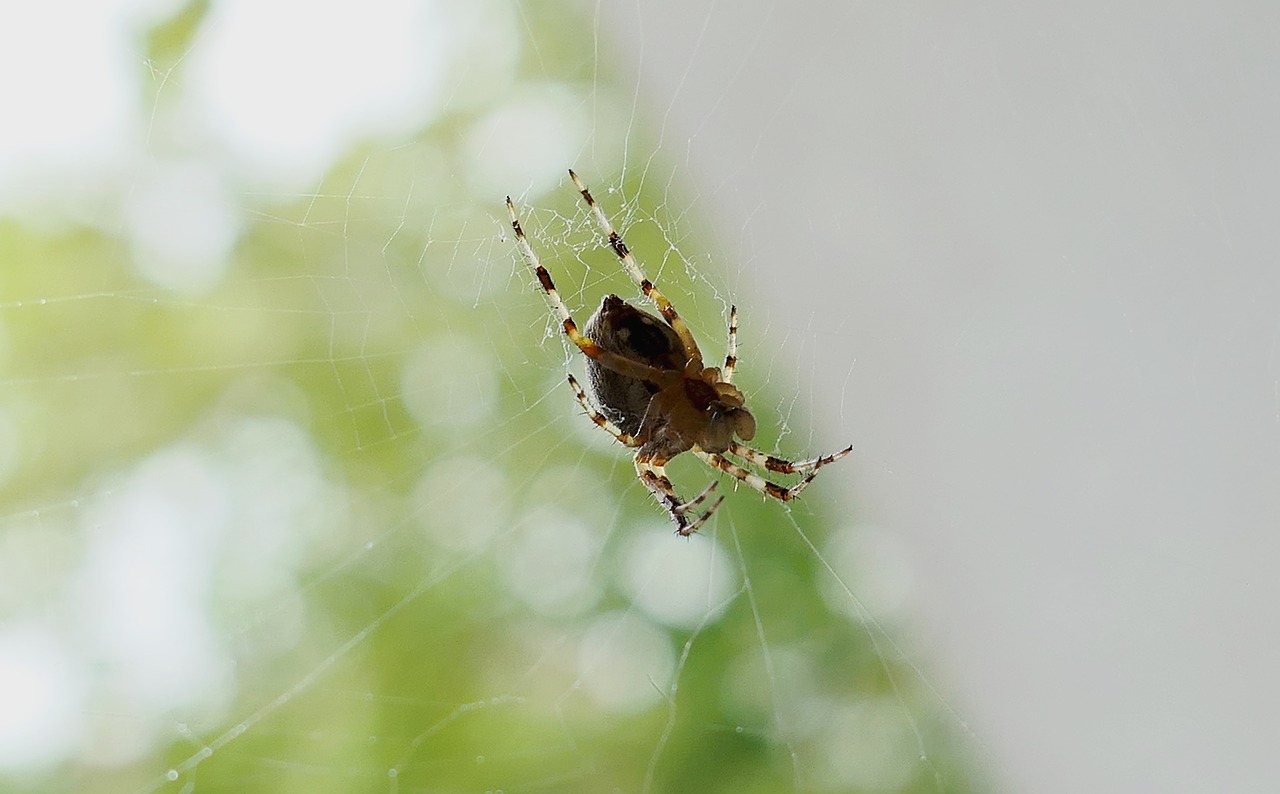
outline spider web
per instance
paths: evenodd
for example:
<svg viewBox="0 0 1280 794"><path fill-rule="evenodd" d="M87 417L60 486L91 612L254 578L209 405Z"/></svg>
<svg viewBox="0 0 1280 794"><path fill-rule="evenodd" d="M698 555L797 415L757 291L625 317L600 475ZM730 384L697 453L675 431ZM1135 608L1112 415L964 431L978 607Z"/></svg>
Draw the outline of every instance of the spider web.
<svg viewBox="0 0 1280 794"><path fill-rule="evenodd" d="M272 790L409 791L966 790L960 722L897 634L909 582L888 533L857 523L852 466L822 474L803 503L788 508L722 482L730 500L700 536L682 543L634 476L628 454L579 416L563 375L582 370L516 255L499 203L506 192L518 199L529 235L582 323L605 292L637 297L562 174L574 165L713 358L723 354L728 304L741 309L740 378L762 425L761 448L798 459L848 444L855 399L817 401L809 385L822 368L847 387L854 375L852 340L838 317L770 311L752 288L752 224L738 221L741 252L715 246L707 210L720 196L695 191L696 171L674 151L664 115L609 57L610 12L491 3L377 4L359 21L281 2L149 9L150 16L99 18L138 31L143 49L88 50L119 71L121 58L146 70L115 75L117 104L98 115L105 154L68 143L83 172L59 172L56 150L33 172L52 185L42 203L15 192L2 240L12 267L0 306L8 332L6 510L3 518L5 626L0 643L7 717L0 717L0 768L13 790L142 791ZM669 467L682 493L694 494L715 475L692 459ZM65 68L96 75L100 65L60 52ZM793 356L808 345L844 349L838 358ZM749 219L761 223L772 210L762 193ZM68 23L51 17L35 27L53 37Z"/></svg>
<svg viewBox="0 0 1280 794"><path fill-rule="evenodd" d="M1193 282L1210 320L1182 329L1189 384L1154 366L1165 318L1145 301L1155 270L1122 270L1039 216L970 232L1009 207L985 197L1026 188L988 141L990 120L965 114L977 85L1015 110L999 129L1066 128L1069 165L1038 174L1081 205L1098 196L1063 171L1115 169L1185 178L1165 209L1239 251L1250 245L1222 195L1202 207L1181 170L1162 115L1182 107L1139 81L1114 94L1079 56L1087 25L980 8L972 16L838 4L819 26L776 8L439 1L366 4L358 17L276 2L88 4L74 13L4 20L6 75L47 63L38 80L15 81L4 105L32 109L0 145L0 489L0 780L12 791L962 791L983 789L986 736L995 734L1000 778L1017 790L1084 790L1115 764L1118 786L1178 790L1215 777L1133 749L1135 734L1164 750L1182 736L1135 717L1168 691L1155 683L1126 687L1113 725L1093 714L1074 745L1072 712L1031 684L1049 652L1019 646L1028 669L987 658L992 628L963 609L998 615L1049 649L1066 641L1033 629L1068 610L1019 606L1030 585L947 606L958 581L998 575L970 545L984 523L1021 529L1066 480L1132 519L1078 439L1039 434L1019 395L1132 446L1131 464L1166 434L1145 408L1175 391L1177 416L1198 416L1219 396L1262 429L1224 452L1203 430L1189 432L1223 470L1238 456L1266 472L1278 424L1274 309L1259 297L1234 314L1255 273L1233 269L1231 285ZM564 175L573 166L646 268L688 320L709 361L722 356L728 306L740 310L739 375L766 451L797 460L855 443L854 455L822 472L799 504L783 507L721 477L728 500L702 534L684 543L635 478L629 455L580 415L564 377L582 370L515 251L500 199L515 198L527 233L581 325L606 292L639 299ZM1246 738L1212 753L1235 759L1231 790L1265 790L1266 772L1238 757L1271 726L1251 715ZM1070 207L1101 246L1142 262L1112 216ZM1078 414L1040 356L1104 386ZM1047 710L1034 747L1002 728L1023 697ZM668 467L681 494L694 495L716 474L684 455ZM1186 12L1172 28L1233 41L1242 34ZM985 552L1021 571L1034 551L1005 536ZM1048 286L1009 262L1065 260L1094 281L1046 266ZM1080 603L1105 576L1085 566L1060 601ZM1051 48L1007 45L1006 28L1056 35ZM1275 512L1242 485L1238 525ZM1055 539L1087 531L1085 516L1038 521ZM1154 489L1161 532L1177 524L1176 497ZM1169 669L1169 681L1193 680L1147 650L1134 675ZM1250 350L1250 388L1217 390ZM1164 45L1142 38L1131 68L1149 68ZM1099 326L1057 336L1040 318L1071 324L1099 315ZM1022 65L1061 90L1045 107ZM1033 549L1066 557L1101 548L1128 562L1131 547ZM44 99L77 96L75 118L59 118ZM1218 86L1247 85L1253 64L1242 59ZM939 623L988 629L967 647ZM938 398L940 382L969 386L969 403ZM1140 597L1161 578L1120 568ZM1167 560L1210 547L1178 534ZM958 118L961 147L928 124ZM1051 472L1030 439L1065 453ZM1001 518L969 494L982 492L1011 511ZM977 303L995 284L1021 299ZM987 694L955 707L951 686ZM935 339L954 355L919 363ZM1115 329L1136 340L1109 359ZM1015 439L983 455L987 434ZM1252 128L1234 118L1204 135Z"/></svg>

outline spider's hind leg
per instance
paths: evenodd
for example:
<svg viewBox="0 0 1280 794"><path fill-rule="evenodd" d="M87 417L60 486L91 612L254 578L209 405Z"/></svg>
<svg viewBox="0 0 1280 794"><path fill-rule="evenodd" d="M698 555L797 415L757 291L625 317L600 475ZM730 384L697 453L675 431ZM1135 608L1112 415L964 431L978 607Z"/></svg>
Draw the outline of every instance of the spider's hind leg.
<svg viewBox="0 0 1280 794"><path fill-rule="evenodd" d="M693 499L687 502L681 501L665 472L664 466L654 457L641 453L636 456L635 465L639 478L654 496L667 510L670 516L677 526L676 533L686 537L698 531L715 512L724 500L724 496L719 496L708 509L691 522L687 514L694 508L705 501L715 489L718 484L714 481Z"/></svg>

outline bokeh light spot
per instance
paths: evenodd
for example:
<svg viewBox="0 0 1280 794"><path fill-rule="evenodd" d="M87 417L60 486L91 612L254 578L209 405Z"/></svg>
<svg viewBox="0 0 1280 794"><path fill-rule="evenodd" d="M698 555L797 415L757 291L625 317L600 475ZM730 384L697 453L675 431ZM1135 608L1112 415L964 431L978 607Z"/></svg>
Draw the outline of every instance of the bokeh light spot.
<svg viewBox="0 0 1280 794"><path fill-rule="evenodd" d="M598 537L585 525L560 510L549 506L535 509L520 522L510 538L503 545L502 566L512 592L532 608L545 614L577 614L593 607L599 597L599 586L593 576L600 547Z"/></svg>
<svg viewBox="0 0 1280 794"><path fill-rule="evenodd" d="M120 23L121 6L130 5L136 17L146 4L137 2L63 2L0 3L0 98L7 122L0 125L0 199L23 196L26 190L48 191L52 187L83 179L86 164L103 162L122 151L130 131L137 128L137 101L130 70L137 68L136 55L130 56L129 30Z"/></svg>
<svg viewBox="0 0 1280 794"><path fill-rule="evenodd" d="M880 527L861 525L833 534L823 552L840 577L839 581L827 576L819 582L824 600L833 609L861 623L870 620L890 620L898 617L908 608L915 585L914 575L898 535ZM841 583L857 583L856 600L852 599Z"/></svg>
<svg viewBox="0 0 1280 794"><path fill-rule="evenodd" d="M0 634L0 718L0 769L23 771L58 761L73 751L83 731L82 678L71 663L65 650L47 631L34 626L9 625Z"/></svg>
<svg viewBox="0 0 1280 794"><path fill-rule="evenodd" d="M491 415L496 405L498 388L497 366L489 349L467 336L459 334L442 334L429 339L406 363L402 374L403 398L407 410L421 426L433 428L468 428L476 425Z"/></svg>
<svg viewBox="0 0 1280 794"><path fill-rule="evenodd" d="M438 108L436 98L444 67L446 31L433 4L405 0L373 0L361 4L357 14L347 7L294 0L232 0L215 4L189 61L191 91L212 127L249 166L247 175L256 180L301 188L311 184L354 140L372 135L399 135L428 123Z"/></svg>
<svg viewBox="0 0 1280 794"><path fill-rule="evenodd" d="M488 546L499 531L504 528L508 511L506 495L509 486L503 472L483 459L471 456L441 458L426 470L413 491L412 513L437 543L461 551L477 551Z"/></svg>
<svg viewBox="0 0 1280 794"><path fill-rule="evenodd" d="M619 712L635 712L650 706L662 698L660 690L669 686L675 663L675 654L668 635L632 613L610 613L599 617L586 628L580 641L579 672L585 689L600 706Z"/></svg>
<svg viewBox="0 0 1280 794"><path fill-rule="evenodd" d="M887 696L856 701L836 710L820 735L826 747L826 764L832 774L832 784L861 791L878 792L897 791L908 784L918 769L920 750L904 704Z"/></svg>
<svg viewBox="0 0 1280 794"><path fill-rule="evenodd" d="M565 170L587 143L589 127L580 102L564 85L553 83L527 83L521 85L512 99L496 108L475 124L468 134L465 144L469 157L468 175L476 195L516 195L531 187L535 193L554 187L564 178Z"/></svg>
<svg viewBox="0 0 1280 794"><path fill-rule="evenodd" d="M637 607L655 621L671 627L691 628L706 619L709 611L721 606L737 583L737 576L724 549L710 536L700 536L692 543L675 543L665 525L661 525L661 531L641 532L627 545L623 558L622 585Z"/></svg>
<svg viewBox="0 0 1280 794"><path fill-rule="evenodd" d="M188 162L159 164L141 178L125 203L125 225L132 244L135 264L142 275L157 286L190 292L205 291L221 279L240 231L241 224L225 185L207 164Z"/></svg>

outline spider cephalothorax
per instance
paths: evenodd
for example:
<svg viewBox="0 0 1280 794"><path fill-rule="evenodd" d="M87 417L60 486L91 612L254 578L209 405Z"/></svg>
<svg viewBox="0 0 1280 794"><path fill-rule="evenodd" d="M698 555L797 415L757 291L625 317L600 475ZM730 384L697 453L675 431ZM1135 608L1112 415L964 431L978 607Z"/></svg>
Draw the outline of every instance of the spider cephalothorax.
<svg viewBox="0 0 1280 794"><path fill-rule="evenodd" d="M754 438L757 422L745 406L744 394L731 382L736 364L737 308L730 307L727 353L723 367L706 367L693 335L668 299L651 283L586 187L571 169L570 176L631 279L658 309L661 318L636 308L615 295L607 295L581 332L561 299L549 275L525 237L510 197L505 201L520 251L531 267L570 340L586 355L587 381L598 410L571 374L567 379L590 418L626 446L636 448L635 465L640 479L670 514L680 535L690 535L706 522L724 500L721 496L693 521L688 514L717 487L714 481L692 500L681 501L663 468L673 456L690 451L712 466L781 501L791 501L810 483L821 467L848 454L852 447L807 461L793 462L777 458L740 443ZM801 473L805 476L790 487L782 487L731 461L726 453L779 474Z"/></svg>

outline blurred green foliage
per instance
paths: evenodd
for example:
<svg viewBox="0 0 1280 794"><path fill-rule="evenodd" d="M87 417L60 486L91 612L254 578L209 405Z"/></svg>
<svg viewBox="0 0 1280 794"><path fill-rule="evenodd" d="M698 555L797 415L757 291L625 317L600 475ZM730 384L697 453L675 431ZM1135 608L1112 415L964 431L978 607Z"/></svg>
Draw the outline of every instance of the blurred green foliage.
<svg viewBox="0 0 1280 794"><path fill-rule="evenodd" d="M447 117L409 142L371 143L343 156L311 195L237 196L246 227L225 278L211 290L189 296L156 288L135 273L126 242L109 229L73 224L0 223L0 303L6 338L3 406L21 427L21 461L0 491L9 526L36 514L72 548L52 578L70 583L77 552L95 531L75 516L142 458L172 443L210 444L236 416L282 417L306 431L342 504L337 529L292 537L299 565L292 585L247 603L214 586L206 609L233 663L234 694L223 709L166 715L165 728L129 763L101 765L88 756L5 784L13 790L403 792L558 791L774 792L794 790L860 790L831 769L842 740L895 747L907 765L885 790L968 791L972 786L954 718L882 636L878 642L819 596L825 567L796 530L824 544L823 504L840 495L820 481L791 513L746 491L733 494L709 531L736 569L736 595L698 630L662 628L674 656L686 655L677 683L652 681L662 696L633 714L597 703L582 687L578 643L596 617L637 611L618 581L625 549L638 533L669 531L621 449L589 441L563 376L567 352L506 231L499 196L473 196L439 164L466 167L456 147L464 118ZM665 214L679 190L645 172L583 174L712 352L722 348L725 297L708 288L709 259L682 260L699 248L691 213ZM544 615L511 590L502 554L521 519L547 503L583 522L603 540L590 574L601 595L588 609ZM442 334L479 341L496 373L497 401L483 424L421 423L405 408L403 371L425 340ZM606 291L633 292L567 187L522 198L527 230L582 320ZM480 505L423 503L415 497L424 470L462 453L492 463L506 483ZM608 77L585 72L582 54L554 45L569 36L559 3L554 11L524 7L540 68L565 80L607 84ZM206 7L196 2L155 33L148 50L177 69ZM761 422L764 449L777 440L781 399L747 363L741 373ZM902 736L847 734L864 705L885 703L899 714ZM468 548L439 541L471 531L465 516L484 507L507 516L492 541ZM711 476L694 461L676 461L673 476L691 494ZM765 345L744 306L743 348ZM4 605L11 616L50 607L34 598ZM645 149L645 130L631 129L630 146Z"/></svg>

